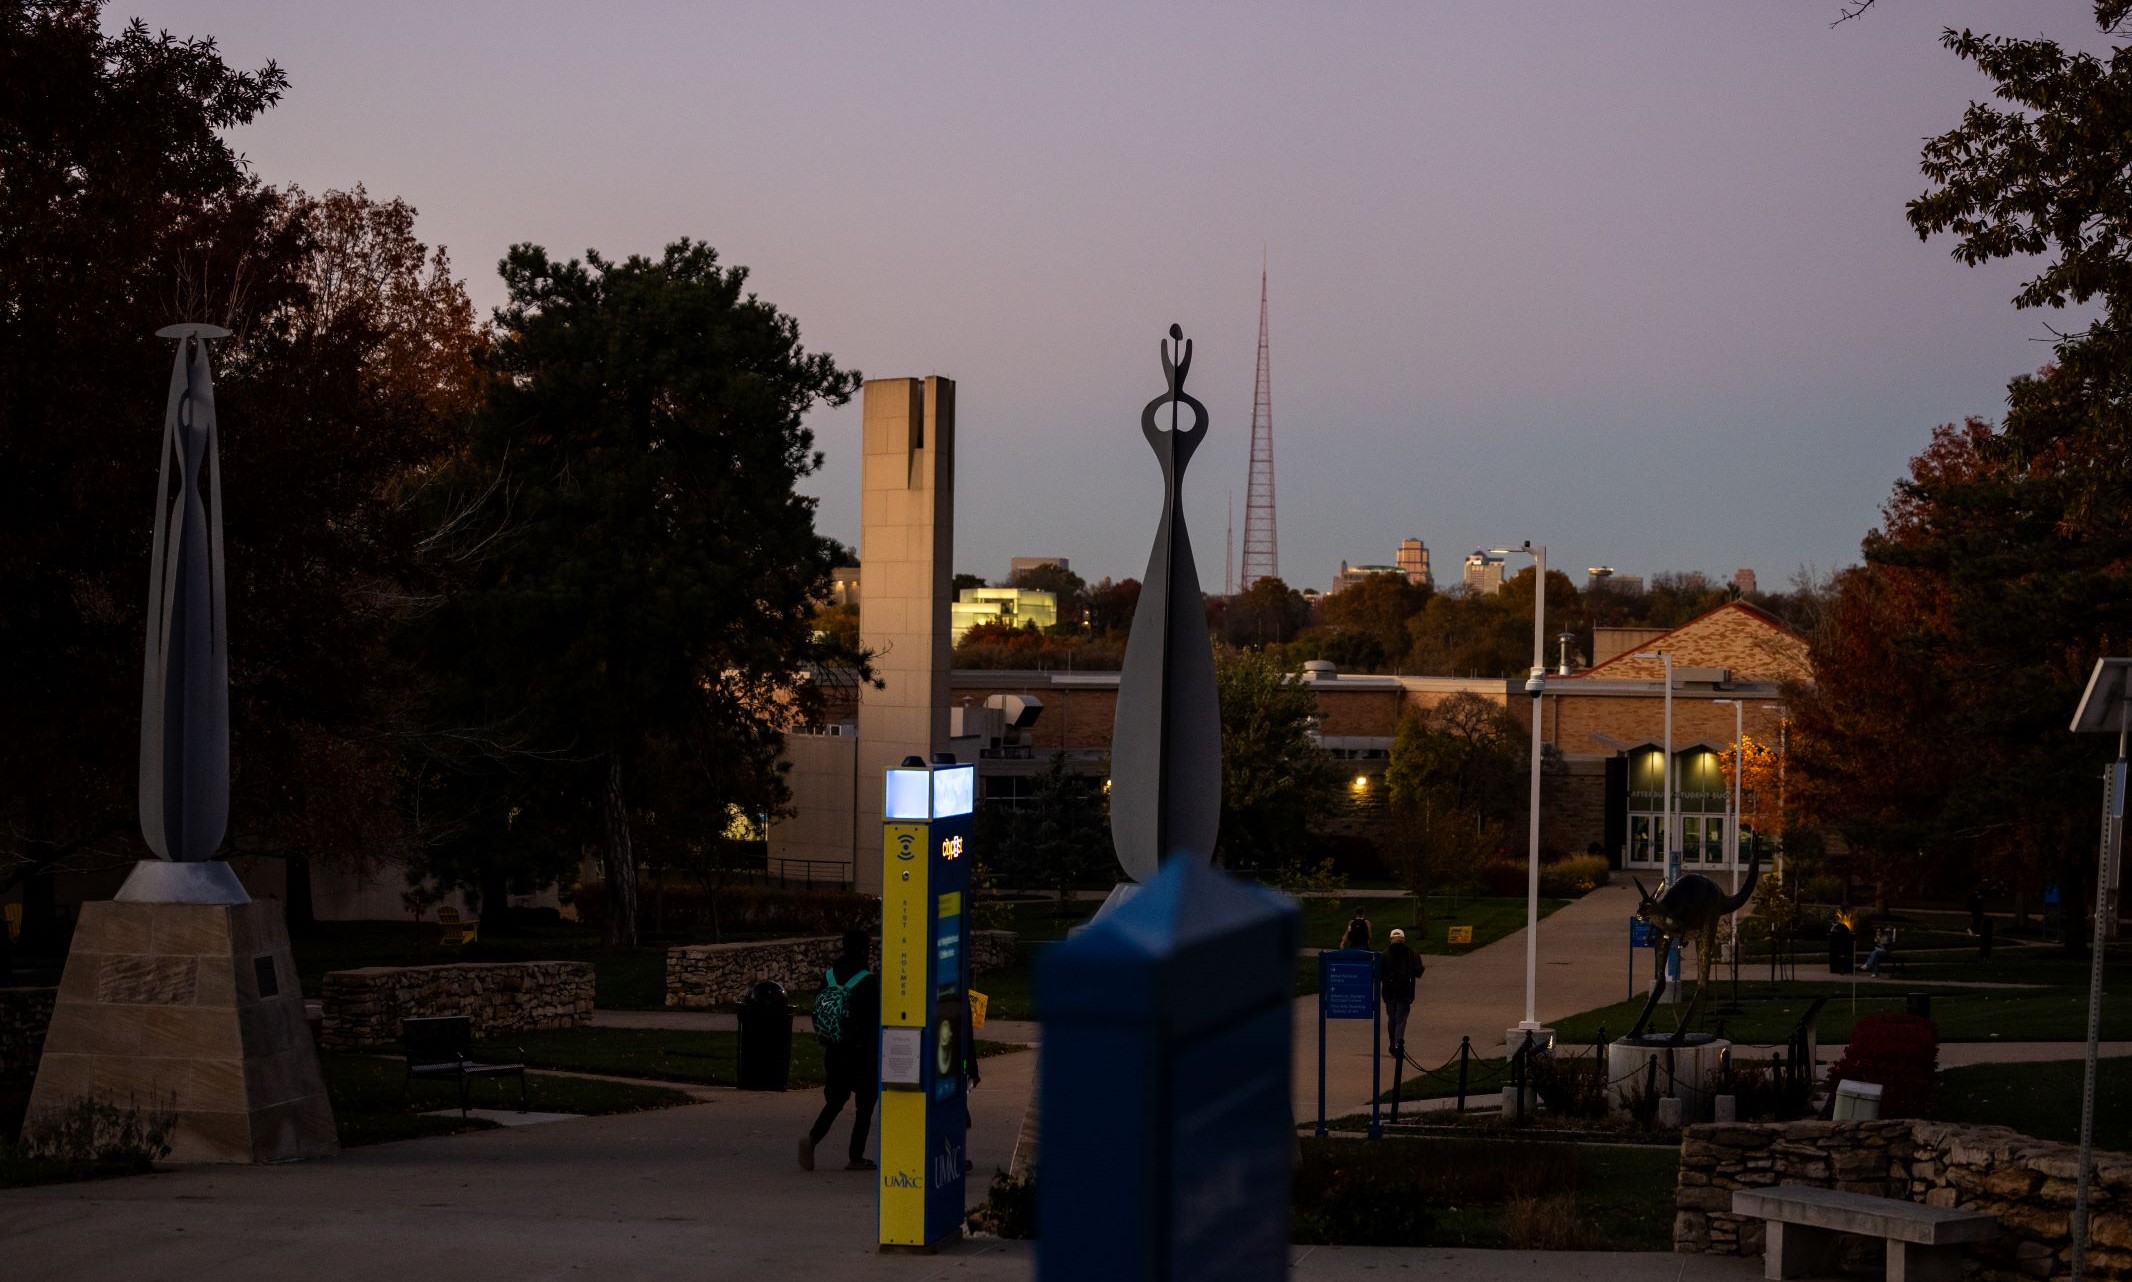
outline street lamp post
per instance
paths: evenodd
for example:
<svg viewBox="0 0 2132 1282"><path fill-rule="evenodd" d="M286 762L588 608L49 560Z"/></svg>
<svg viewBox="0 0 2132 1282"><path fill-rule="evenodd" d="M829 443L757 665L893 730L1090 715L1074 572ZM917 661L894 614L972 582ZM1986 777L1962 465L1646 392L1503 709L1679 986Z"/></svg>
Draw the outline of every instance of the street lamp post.
<svg viewBox="0 0 2132 1282"><path fill-rule="evenodd" d="M1664 830L1662 834L1667 885L1677 881L1681 871L1681 852L1677 845L1679 825L1674 809L1675 795L1673 783L1674 748L1673 743L1674 720L1673 715L1674 662L1670 652L1638 652L1634 657L1661 660L1664 665L1664 731L1662 819ZM1667 981L1668 1005L1678 1001L1678 952L1675 948L1661 961Z"/></svg>
<svg viewBox="0 0 2132 1282"><path fill-rule="evenodd" d="M1543 740L1542 705L1546 674L1545 627L1546 547L1526 542L1516 549L1490 549L1490 555L1506 556L1515 551L1532 556L1535 564L1533 651L1531 670L1524 689L1531 698L1531 741L1528 834L1528 907L1526 937L1526 971L1524 1017L1517 1028L1528 1033L1542 1029L1536 1015L1537 937L1540 857L1540 817Z"/></svg>
<svg viewBox="0 0 2132 1282"><path fill-rule="evenodd" d="M1784 870L1782 838L1784 827L1789 821L1785 808L1786 798L1785 789L1786 755L1788 732L1788 719L1784 714L1784 705L1780 703L1761 704L1762 710L1770 710L1779 712L1779 748L1778 753L1779 793L1777 801L1777 812L1780 828L1774 861L1775 874L1781 882Z"/></svg>
<svg viewBox="0 0 2132 1282"><path fill-rule="evenodd" d="M1727 831L1724 846L1727 862L1731 870L1731 892L1736 898L1739 890L1739 830L1742 820L1742 788L1744 768L1744 700L1736 699L1712 699L1713 704L1730 704L1735 710L1734 777L1728 803ZM1738 947L1738 913L1730 916L1730 950L1736 958Z"/></svg>

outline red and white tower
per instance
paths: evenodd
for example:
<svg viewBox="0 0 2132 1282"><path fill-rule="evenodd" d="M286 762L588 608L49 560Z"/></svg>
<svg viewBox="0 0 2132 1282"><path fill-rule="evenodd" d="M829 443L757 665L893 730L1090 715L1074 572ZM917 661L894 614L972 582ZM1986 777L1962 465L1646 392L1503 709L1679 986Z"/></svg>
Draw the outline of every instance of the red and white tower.
<svg viewBox="0 0 2132 1282"><path fill-rule="evenodd" d="M1260 323L1251 436L1251 453L1239 587L1246 591L1262 578L1278 578L1277 527L1275 505L1275 481L1271 413L1267 277L1262 266Z"/></svg>

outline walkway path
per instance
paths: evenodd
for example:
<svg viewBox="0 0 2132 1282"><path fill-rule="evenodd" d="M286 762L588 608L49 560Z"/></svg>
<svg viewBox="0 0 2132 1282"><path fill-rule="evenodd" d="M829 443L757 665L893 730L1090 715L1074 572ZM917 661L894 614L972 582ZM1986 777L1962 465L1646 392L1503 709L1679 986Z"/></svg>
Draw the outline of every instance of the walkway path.
<svg viewBox="0 0 2132 1282"><path fill-rule="evenodd" d="M725 1091L691 1107L371 1146L325 1161L263 1167L199 1167L146 1177L0 1192L0 1242L5 1242L9 1282L135 1282L164 1278L380 1280L440 1272L468 1280L673 1277L758 1282L888 1279L892 1282L1024 1282L1032 1273L1027 1245L994 1241L965 1242L936 1257L882 1256L873 1250L876 1203L873 1177L829 1168L803 1174L793 1161L793 1142L818 1107L816 1093L755 1094ZM1367 1274L1456 1275L1464 1282L1611 1281L1624 1276L1676 1282L1752 1282L1760 1273L1756 1260L1663 1254L1535 1253L1304 1247L1295 1250L1297 1282L1331 1282ZM988 1061L984 1086L973 1094L972 1154L981 1173L1006 1164L1036 1056L1022 1052ZM823 1150L834 1153L846 1134L840 1126Z"/></svg>
<svg viewBox="0 0 2132 1282"><path fill-rule="evenodd" d="M1410 1057L1430 1068L1456 1056L1462 1037L1472 1036L1476 1056L1501 1056L1503 1034L1522 1020L1525 967L1525 930L1520 930L1464 955L1424 956L1426 966L1406 1038ZM1601 886L1542 919L1539 927L1537 1013L1542 1023L1621 1000L1626 995L1627 919L1637 906L1637 892L1623 884ZM1361 1021L1332 1021L1327 1024L1327 1112L1334 1117L1366 1108L1371 1095L1371 1024ZM1295 1016L1295 1105L1299 1119L1315 1116L1317 1093L1317 999L1313 996L1297 1000ZM1388 1090L1390 1065L1385 1063L1383 1084Z"/></svg>

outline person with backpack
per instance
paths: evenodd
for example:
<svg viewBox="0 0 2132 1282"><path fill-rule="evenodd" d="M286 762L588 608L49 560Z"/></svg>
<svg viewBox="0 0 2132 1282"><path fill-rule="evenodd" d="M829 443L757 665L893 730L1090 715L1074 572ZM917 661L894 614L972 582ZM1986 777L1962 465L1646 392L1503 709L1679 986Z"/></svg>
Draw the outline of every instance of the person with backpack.
<svg viewBox="0 0 2132 1282"><path fill-rule="evenodd" d="M814 1031L823 1048L825 1104L810 1130L799 1142L799 1163L803 1170L814 1170L816 1147L827 1135L847 1100L857 1099L845 1170L869 1171L877 1168L865 1155L879 1088L880 982L869 966L870 936L862 930L845 932L840 956L826 972L813 1012Z"/></svg>
<svg viewBox="0 0 2132 1282"><path fill-rule="evenodd" d="M1416 982L1426 969L1418 953L1408 946L1402 929L1394 928L1389 935L1389 945L1380 962L1380 989L1386 1013L1386 1034L1392 1055L1404 1057L1404 1036L1410 1011L1416 995Z"/></svg>
<svg viewBox="0 0 2132 1282"><path fill-rule="evenodd" d="M1347 927L1340 946L1343 949L1358 949L1367 950L1371 948L1371 923L1359 908L1353 916Z"/></svg>

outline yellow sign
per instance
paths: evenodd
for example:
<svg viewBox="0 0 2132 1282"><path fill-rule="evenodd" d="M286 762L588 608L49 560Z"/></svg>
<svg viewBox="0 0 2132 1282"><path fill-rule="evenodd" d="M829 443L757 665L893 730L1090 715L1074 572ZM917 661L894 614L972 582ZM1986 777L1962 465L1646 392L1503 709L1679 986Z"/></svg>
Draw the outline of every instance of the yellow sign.
<svg viewBox="0 0 2132 1282"><path fill-rule="evenodd" d="M959 915L962 910L962 894L958 891L943 893L939 898L938 917L944 920Z"/></svg>
<svg viewBox="0 0 2132 1282"><path fill-rule="evenodd" d="M882 977L882 1021L884 1026L924 1027L931 1008L926 975L929 932L928 863L924 857L928 847L927 824L891 822L885 826L884 847ZM904 852L914 850L916 858L907 858Z"/></svg>
<svg viewBox="0 0 2132 1282"><path fill-rule="evenodd" d="M1473 926L1468 925L1464 926L1448 926L1448 933L1447 944L1465 944L1470 945L1473 941Z"/></svg>
<svg viewBox="0 0 2132 1282"><path fill-rule="evenodd" d="M985 1026L988 998L986 994L972 990L967 994L971 1012L971 1022L973 1029L981 1029Z"/></svg>

